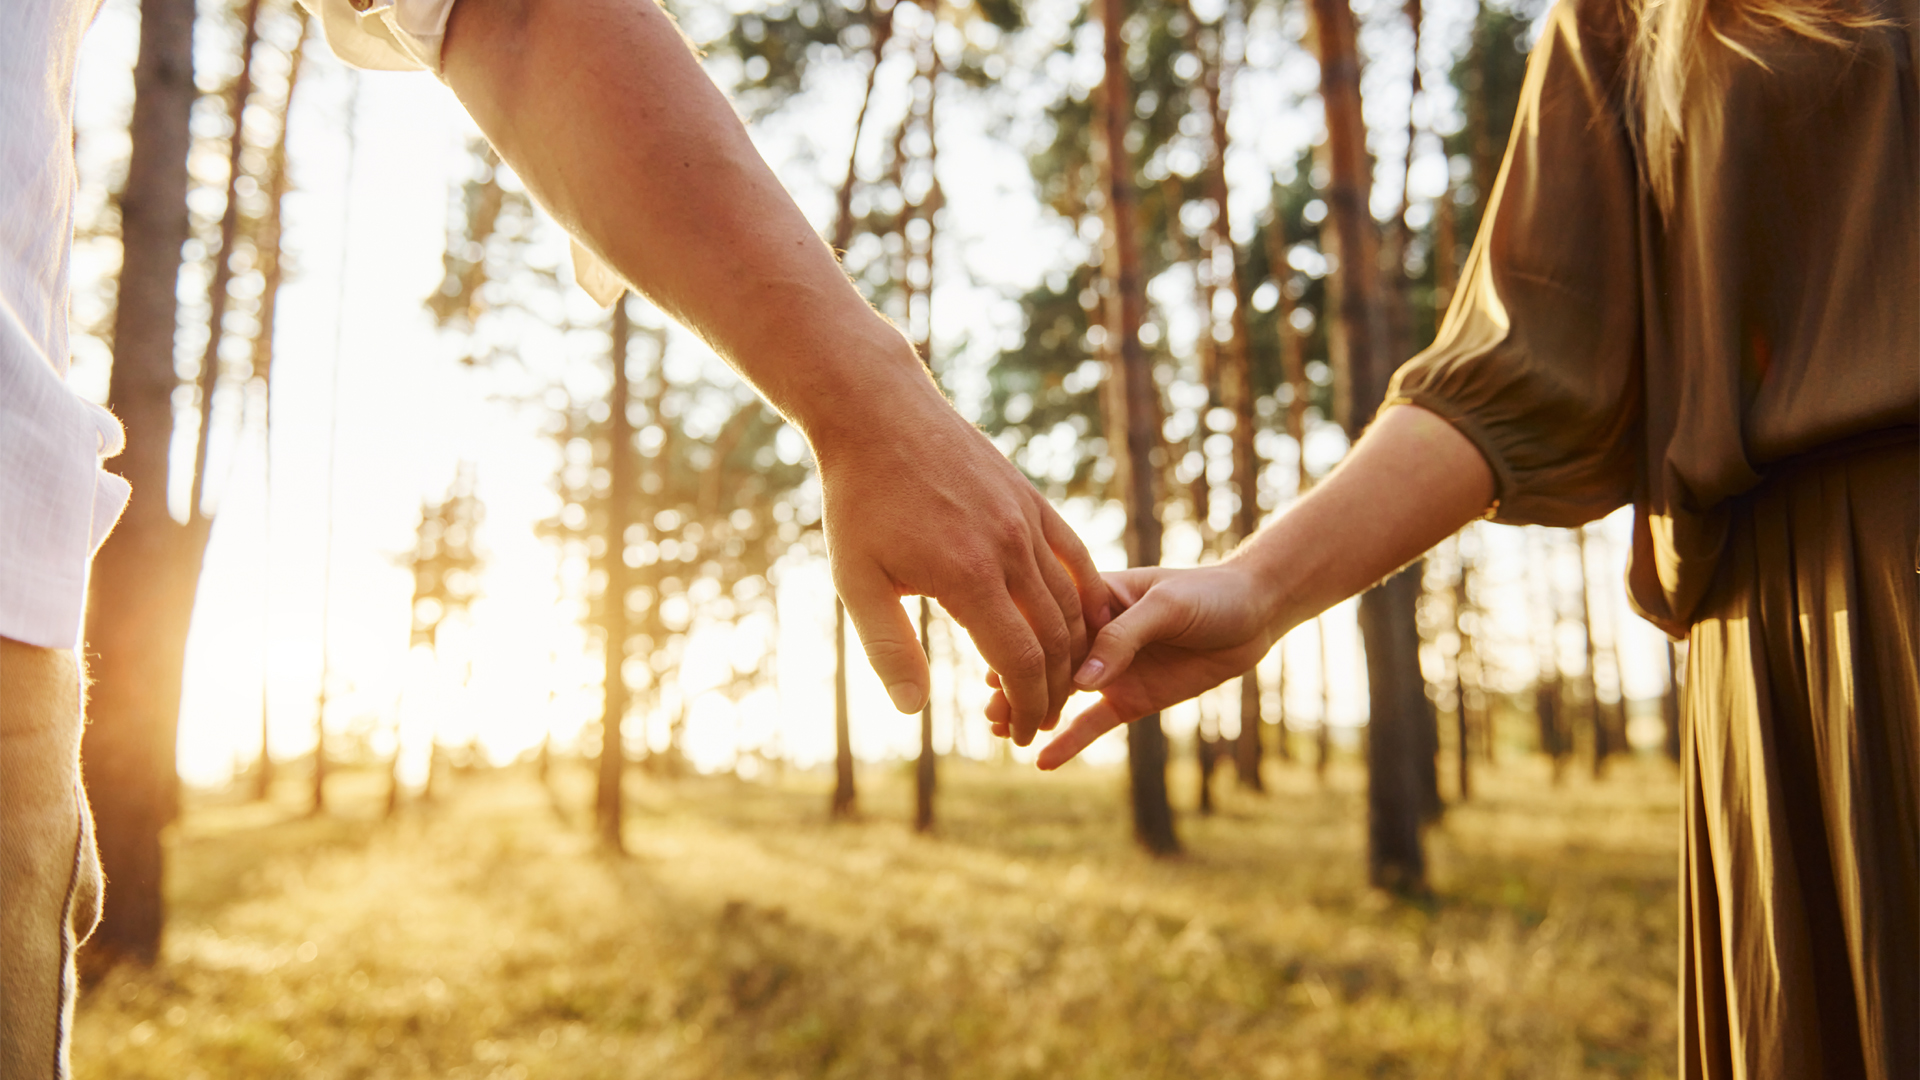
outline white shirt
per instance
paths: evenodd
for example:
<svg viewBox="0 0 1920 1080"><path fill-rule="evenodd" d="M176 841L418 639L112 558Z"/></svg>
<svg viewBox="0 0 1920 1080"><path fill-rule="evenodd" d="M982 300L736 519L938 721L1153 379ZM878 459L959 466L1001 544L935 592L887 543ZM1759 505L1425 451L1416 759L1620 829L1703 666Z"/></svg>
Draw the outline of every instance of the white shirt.
<svg viewBox="0 0 1920 1080"><path fill-rule="evenodd" d="M100 460L119 451L125 438L110 413L75 396L64 383L68 367L68 280L75 178L72 150L73 75L80 41L97 8L99 0L8 0L0 5L0 636L42 647L72 648L79 641L90 557L127 504L127 483L100 468Z"/></svg>
<svg viewBox="0 0 1920 1080"><path fill-rule="evenodd" d="M123 430L111 413L76 396L65 384L68 367L69 269L75 175L72 153L74 73L80 42L101 0L0 0L0 636L40 647L72 648L82 633L88 566L127 504L127 482L100 466L124 446ZM346 62L366 69L440 71L440 52L454 0L300 0L319 19L330 48ZM603 263L575 244L576 279L604 306L625 287Z"/></svg>

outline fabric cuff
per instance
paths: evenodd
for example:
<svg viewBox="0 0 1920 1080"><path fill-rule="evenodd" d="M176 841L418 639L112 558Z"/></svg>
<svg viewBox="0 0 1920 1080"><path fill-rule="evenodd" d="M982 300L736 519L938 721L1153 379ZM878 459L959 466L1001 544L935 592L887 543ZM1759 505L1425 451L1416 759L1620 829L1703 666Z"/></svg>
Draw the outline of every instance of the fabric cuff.
<svg viewBox="0 0 1920 1080"><path fill-rule="evenodd" d="M1425 390L1411 390L1393 394L1381 405L1380 412L1397 405L1414 405L1433 413L1446 421L1470 441L1484 458L1493 476L1494 492L1485 516L1486 520L1503 521L1499 511L1517 489L1512 469L1486 429L1448 399Z"/></svg>
<svg viewBox="0 0 1920 1080"><path fill-rule="evenodd" d="M321 23L328 46L341 60L353 66L373 70L429 70L439 77L442 73L441 55L447 24L455 0L299 0Z"/></svg>

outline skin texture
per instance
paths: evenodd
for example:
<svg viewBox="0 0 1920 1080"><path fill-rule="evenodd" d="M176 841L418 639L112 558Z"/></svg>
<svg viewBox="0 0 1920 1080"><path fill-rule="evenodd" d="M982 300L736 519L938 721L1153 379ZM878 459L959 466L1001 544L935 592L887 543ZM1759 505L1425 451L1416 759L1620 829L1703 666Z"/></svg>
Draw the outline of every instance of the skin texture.
<svg viewBox="0 0 1920 1080"><path fill-rule="evenodd" d="M1091 635L1112 610L1106 588L1084 547L1030 483L946 401L901 333L869 306L755 150L729 103L705 75L676 26L651 0L464 0L454 8L443 52L444 78L542 206L661 310L694 331L807 436L821 471L824 522L833 577L872 664L902 712L919 711L931 689L928 665L900 598L915 594L935 597L967 631L1006 686L1008 732L1023 745L1056 723Z"/></svg>
<svg viewBox="0 0 1920 1080"><path fill-rule="evenodd" d="M1219 564L1195 569L1141 568L1108 575L1109 586L1124 610L1100 630L1089 657L1076 674L1077 686L1101 695L1042 750L1037 763L1043 769L1058 768L1107 731L1188 699L1246 672L1289 630L1394 572L1485 511L1495 495L1492 473L1476 447L1446 421L1416 406L1386 409L1337 470L1285 514L1273 520ZM1013 714L1003 691L988 706L995 733L1008 734Z"/></svg>

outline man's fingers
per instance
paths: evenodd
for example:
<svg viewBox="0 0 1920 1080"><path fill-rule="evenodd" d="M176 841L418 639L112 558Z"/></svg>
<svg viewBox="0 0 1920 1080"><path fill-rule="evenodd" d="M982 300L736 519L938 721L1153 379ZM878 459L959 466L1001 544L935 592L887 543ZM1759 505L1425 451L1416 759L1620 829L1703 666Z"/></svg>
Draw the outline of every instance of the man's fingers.
<svg viewBox="0 0 1920 1080"><path fill-rule="evenodd" d="M879 676L897 710L910 714L922 710L930 694L930 674L927 660L919 645L917 631L901 604L899 593L876 564L869 564L862 569L836 575L836 583L872 668Z"/></svg>
<svg viewBox="0 0 1920 1080"><path fill-rule="evenodd" d="M1160 595L1149 591L1140 601L1119 614L1100 631L1087 659L1075 676L1075 683L1082 690L1094 691L1105 687L1127 669L1140 649L1151 643L1174 636L1184 629L1185 615L1177 604L1160 599Z"/></svg>
<svg viewBox="0 0 1920 1080"><path fill-rule="evenodd" d="M1073 580L1078 591L1087 634L1092 636L1119 611L1119 605L1112 602L1107 584L1082 541L1050 505L1042 501L1041 513L1043 536L1048 546Z"/></svg>
<svg viewBox="0 0 1920 1080"><path fill-rule="evenodd" d="M1049 709L1047 654L1022 611L1007 593L997 589L986 594L944 601L949 611L967 631L989 666L997 673L1010 707L1009 721L1016 744L1028 745Z"/></svg>
<svg viewBox="0 0 1920 1080"><path fill-rule="evenodd" d="M1024 616L1044 652L1044 673L1046 685L1046 701L1041 715L1036 721L1036 729L1051 729L1067 699L1072 693L1075 652L1066 614L1035 561L1030 559L1026 566L1010 568L1008 586L1012 598ZM1074 615L1078 613L1077 599L1069 588L1068 594L1074 601ZM1042 552L1040 557L1052 561L1049 554Z"/></svg>
<svg viewBox="0 0 1920 1080"><path fill-rule="evenodd" d="M1105 697L1079 714L1054 738L1040 751L1036 763L1040 769L1050 771L1058 768L1072 759L1100 736L1128 721Z"/></svg>
<svg viewBox="0 0 1920 1080"><path fill-rule="evenodd" d="M1043 584L1052 596L1064 620L1069 638L1066 671L1069 676L1084 658L1090 645L1092 634L1099 628L1088 625L1083 615L1081 595L1074 580L1065 567L1055 556L1048 544L1036 538L1033 552L1036 565Z"/></svg>

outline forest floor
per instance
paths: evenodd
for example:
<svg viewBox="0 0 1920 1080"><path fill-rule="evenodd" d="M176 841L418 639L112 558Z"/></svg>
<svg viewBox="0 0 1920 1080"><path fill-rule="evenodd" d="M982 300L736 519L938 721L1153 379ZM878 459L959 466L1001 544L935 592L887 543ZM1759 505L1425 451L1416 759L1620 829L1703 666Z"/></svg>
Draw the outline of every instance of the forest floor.
<svg viewBox="0 0 1920 1080"><path fill-rule="evenodd" d="M331 815L307 818L293 778L267 804L196 794L171 839L170 928L162 962L151 971L118 971L83 997L76 1026L76 1075L83 1079L298 1077L595 1078L1664 1077L1675 1069L1678 783L1664 760L1625 761L1601 784L1574 771L1556 788L1543 761L1515 759L1479 772L1473 801L1452 807L1429 835L1433 899L1394 902L1365 888L1363 773L1341 761L1324 789L1301 767L1273 767L1269 796L1242 795L1223 779L1218 814L1180 817L1186 856L1151 860L1130 844L1122 772L1075 768L1049 778L1022 768L943 762L937 833L912 833L910 767L863 771L860 823L829 824L825 772L749 784L730 777L631 778L624 859L597 853L585 816L591 795L585 766L565 766L552 802L527 766L457 777L389 823L381 820L384 778L347 772L337 778ZM1194 805L1190 762L1175 772L1178 804Z"/></svg>

